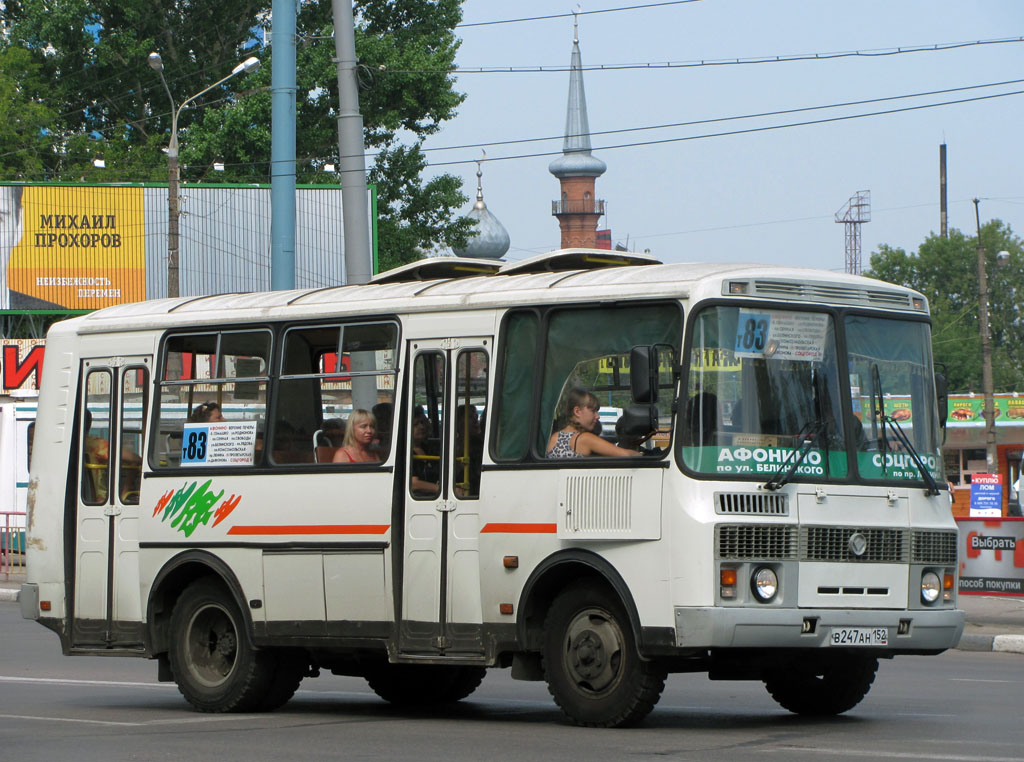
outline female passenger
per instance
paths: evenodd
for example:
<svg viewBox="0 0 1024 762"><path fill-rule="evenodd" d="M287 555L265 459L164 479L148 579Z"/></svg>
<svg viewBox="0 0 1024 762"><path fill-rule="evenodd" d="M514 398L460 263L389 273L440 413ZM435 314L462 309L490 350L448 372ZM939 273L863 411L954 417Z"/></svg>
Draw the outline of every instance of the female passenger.
<svg viewBox="0 0 1024 762"><path fill-rule="evenodd" d="M550 458L568 458L594 455L613 456L640 456L640 452L618 447L593 433L598 421L599 402L595 395L585 389L573 388L566 396L567 425L553 434L549 440L546 455Z"/></svg>
<svg viewBox="0 0 1024 762"><path fill-rule="evenodd" d="M355 409L350 415L347 423L342 447L334 455L333 462L349 463L368 462L378 462L381 458L370 448L376 436L376 423L374 417L367 409Z"/></svg>

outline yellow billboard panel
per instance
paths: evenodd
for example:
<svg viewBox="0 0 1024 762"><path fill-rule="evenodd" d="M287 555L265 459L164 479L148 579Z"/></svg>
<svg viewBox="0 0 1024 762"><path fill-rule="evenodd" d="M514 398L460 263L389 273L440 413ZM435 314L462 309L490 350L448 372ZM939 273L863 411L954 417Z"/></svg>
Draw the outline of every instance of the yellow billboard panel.
<svg viewBox="0 0 1024 762"><path fill-rule="evenodd" d="M6 264L5 273L0 273L0 309L92 309L145 299L145 238L142 187L7 186L0 189L4 198L0 200L0 264ZM4 208L12 210L4 217Z"/></svg>

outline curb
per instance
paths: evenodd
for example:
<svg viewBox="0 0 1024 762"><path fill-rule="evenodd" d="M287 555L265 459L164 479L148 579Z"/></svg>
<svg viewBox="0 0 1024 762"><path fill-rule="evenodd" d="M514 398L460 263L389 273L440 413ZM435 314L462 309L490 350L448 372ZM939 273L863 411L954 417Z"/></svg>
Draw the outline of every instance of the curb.
<svg viewBox="0 0 1024 762"><path fill-rule="evenodd" d="M11 589L0 589L0 601L4 601L17 602L19 599L19 591Z"/></svg>
<svg viewBox="0 0 1024 762"><path fill-rule="evenodd" d="M1024 635L1009 634L997 635L964 634L955 649L963 651L983 651L987 652L994 651L1009 653L1024 653Z"/></svg>

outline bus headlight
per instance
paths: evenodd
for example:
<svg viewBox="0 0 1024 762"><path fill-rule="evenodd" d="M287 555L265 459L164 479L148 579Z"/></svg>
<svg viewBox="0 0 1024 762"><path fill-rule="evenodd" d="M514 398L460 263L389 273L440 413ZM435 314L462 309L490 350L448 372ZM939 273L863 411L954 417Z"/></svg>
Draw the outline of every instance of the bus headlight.
<svg viewBox="0 0 1024 762"><path fill-rule="evenodd" d="M922 575L921 582L921 598L924 603L929 604L934 603L939 597L942 591L942 582L937 574L932 571L927 571Z"/></svg>
<svg viewBox="0 0 1024 762"><path fill-rule="evenodd" d="M775 571L767 567L761 567L756 570L751 578L751 587L757 599L761 602L770 602L775 596L778 589L778 579Z"/></svg>

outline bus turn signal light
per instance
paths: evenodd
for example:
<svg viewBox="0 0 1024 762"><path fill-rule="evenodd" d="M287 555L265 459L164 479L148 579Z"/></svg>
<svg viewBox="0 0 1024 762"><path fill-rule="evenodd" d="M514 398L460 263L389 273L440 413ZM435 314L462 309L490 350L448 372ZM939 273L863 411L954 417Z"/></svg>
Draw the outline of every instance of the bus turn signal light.
<svg viewBox="0 0 1024 762"><path fill-rule="evenodd" d="M737 571L734 569L726 569L724 568L720 570L720 594L723 599L732 599L736 597Z"/></svg>
<svg viewBox="0 0 1024 762"><path fill-rule="evenodd" d="M40 611L51 611L51 601L40 601Z"/></svg>

